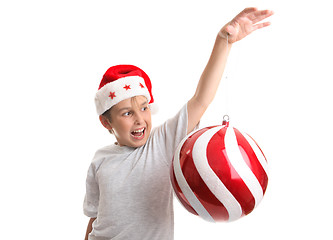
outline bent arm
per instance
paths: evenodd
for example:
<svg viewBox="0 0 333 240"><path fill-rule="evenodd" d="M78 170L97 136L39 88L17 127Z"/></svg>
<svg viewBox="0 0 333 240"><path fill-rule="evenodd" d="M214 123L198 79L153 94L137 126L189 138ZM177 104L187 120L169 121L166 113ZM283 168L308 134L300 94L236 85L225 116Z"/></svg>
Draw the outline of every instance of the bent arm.
<svg viewBox="0 0 333 240"><path fill-rule="evenodd" d="M85 239L85 240L89 240L88 239L89 232L90 234L92 230L92 226L93 222L97 219L95 218L91 218L89 221L86 232Z"/></svg>

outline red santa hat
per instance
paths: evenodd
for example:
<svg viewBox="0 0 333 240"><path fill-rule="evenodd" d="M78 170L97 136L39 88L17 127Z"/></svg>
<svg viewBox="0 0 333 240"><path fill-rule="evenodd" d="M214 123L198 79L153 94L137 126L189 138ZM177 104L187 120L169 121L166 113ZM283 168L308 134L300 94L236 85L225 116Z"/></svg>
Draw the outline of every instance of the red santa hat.
<svg viewBox="0 0 333 240"><path fill-rule="evenodd" d="M111 67L107 70L102 79L95 97L96 110L99 116L121 101L132 97L142 95L146 97L149 104L152 104L154 101L151 90L152 90L151 82L147 74L141 69L135 66L131 65L118 65Z"/></svg>

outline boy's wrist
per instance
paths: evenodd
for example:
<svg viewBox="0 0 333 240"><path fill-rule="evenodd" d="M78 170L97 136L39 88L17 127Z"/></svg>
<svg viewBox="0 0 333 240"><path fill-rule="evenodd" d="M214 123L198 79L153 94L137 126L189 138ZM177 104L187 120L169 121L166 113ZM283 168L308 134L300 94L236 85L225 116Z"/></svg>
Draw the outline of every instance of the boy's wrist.
<svg viewBox="0 0 333 240"><path fill-rule="evenodd" d="M217 36L217 41L219 41L219 42L224 44L230 48L232 45L233 44L229 42L230 35L226 32L225 33L221 31L220 30Z"/></svg>
<svg viewBox="0 0 333 240"><path fill-rule="evenodd" d="M223 39L226 39L227 41L229 34L230 33L228 33L222 29L222 30L219 31L218 36Z"/></svg>

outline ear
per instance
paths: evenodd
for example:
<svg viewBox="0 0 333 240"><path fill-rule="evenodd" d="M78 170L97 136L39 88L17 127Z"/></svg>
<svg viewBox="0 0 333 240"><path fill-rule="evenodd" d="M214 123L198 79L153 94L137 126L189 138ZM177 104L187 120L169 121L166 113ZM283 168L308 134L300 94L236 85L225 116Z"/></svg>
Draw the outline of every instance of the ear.
<svg viewBox="0 0 333 240"><path fill-rule="evenodd" d="M102 115L101 116L100 114L99 119L101 123L106 129L111 130L112 130L111 124L109 120L109 119Z"/></svg>

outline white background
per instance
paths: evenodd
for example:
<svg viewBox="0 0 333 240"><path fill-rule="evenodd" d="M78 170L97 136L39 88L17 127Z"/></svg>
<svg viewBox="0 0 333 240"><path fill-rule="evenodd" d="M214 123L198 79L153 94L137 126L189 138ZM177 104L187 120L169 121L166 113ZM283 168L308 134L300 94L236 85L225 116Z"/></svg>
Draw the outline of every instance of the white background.
<svg viewBox="0 0 333 240"><path fill-rule="evenodd" d="M271 19L272 25L267 29L259 30L233 46L226 71L215 99L201 122L202 127L221 123L223 116L227 111L234 126L247 132L259 143L269 161L270 169L270 179L267 192L259 207L251 214L235 222L212 224L188 213L175 201L175 239L300 239L304 237L320 239L332 239L332 164L332 107L332 62L331 8L325 0L309 1L305 0L227 1L218 0L192 1L179 0L159 1L68 1L8 1L0 3L0 100L1 118L0 131L1 145L0 158L1 162L0 185L1 239L83 239L88 219L82 212L82 204L85 192L85 181L87 169L96 149L115 141L100 124L96 115L93 99L100 80L107 68L116 64L134 64L144 69L152 79L154 95L161 111L153 118L155 127L178 111L192 95L210 54L216 35L222 26L244 8L250 6L275 10L275 15Z"/></svg>

